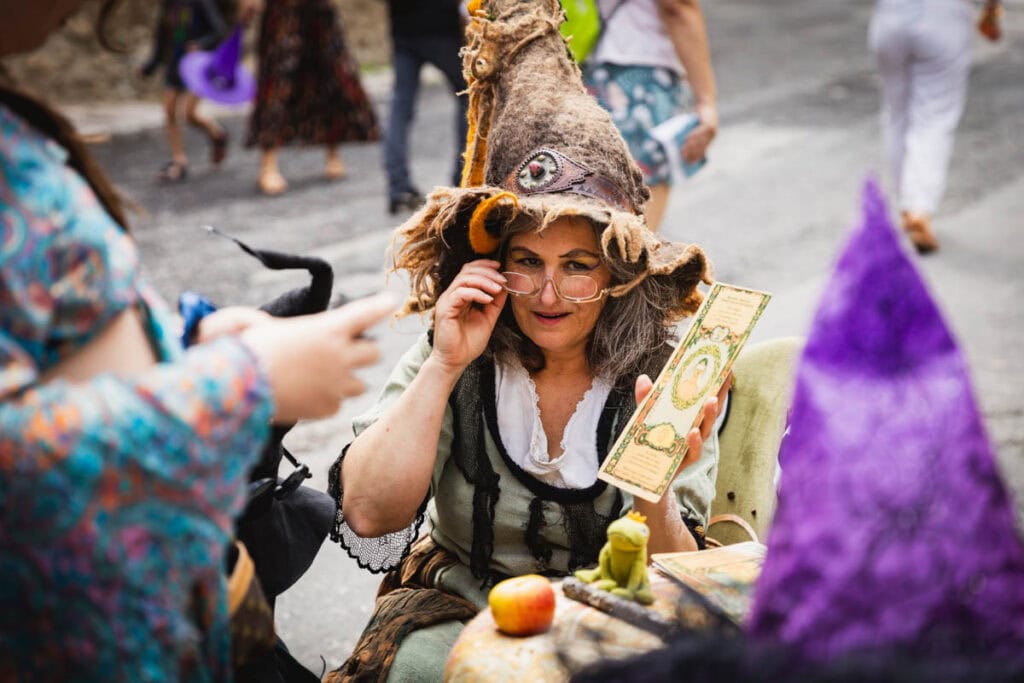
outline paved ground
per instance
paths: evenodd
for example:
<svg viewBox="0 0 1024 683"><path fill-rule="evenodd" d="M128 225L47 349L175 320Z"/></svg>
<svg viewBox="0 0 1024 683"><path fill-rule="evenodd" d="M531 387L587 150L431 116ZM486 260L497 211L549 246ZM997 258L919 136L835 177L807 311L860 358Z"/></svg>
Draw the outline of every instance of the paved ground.
<svg viewBox="0 0 1024 683"><path fill-rule="evenodd" d="M720 280L773 291L776 296L757 332L759 338L804 333L836 253L856 216L859 186L865 174L883 168L878 122L878 84L864 45L870 1L806 0L736 0L706 4L721 95L722 127L707 169L674 193L664 231L671 238L701 242L715 261ZM188 288L208 294L221 304L257 304L302 281L298 277L266 273L227 242L206 236L199 228L209 223L263 247L321 254L336 266L338 289L352 296L385 287L401 292L401 278L383 282L384 251L397 220L386 213L378 144L345 147L349 178L337 184L320 180L322 156L316 149L285 153L282 166L293 187L283 198L265 199L254 194L255 153L235 148L224 170L206 171L201 140L189 137L195 161L190 182L170 188L152 182L166 154L148 106L103 124L144 130L119 136L96 149L116 179L147 212L134 227L152 280L168 299ZM1024 22L1019 1L1010 7L1007 39L997 48L979 44L966 115L959 132L948 194L937 223L944 250L920 265L969 358L984 413L1007 476L1016 492L1024 494L1024 357L1016 348L1024 331L1024 288L1019 269L1024 256L1024 52ZM362 572L337 547L326 545L313 568L279 603L279 628L303 662L319 671L321 654L333 666L346 656L369 614L376 578ZM424 189L447 181L454 149L453 106L442 87L424 90L413 145L414 175ZM350 437L349 419L367 404L369 397L351 402L333 419L300 426L288 439L292 449L318 473L314 483L322 488L328 464ZM417 320L406 320L379 335L385 347L385 363L364 375L371 385L379 385L396 358L422 328ZM379 112L387 111L386 84L373 82ZM244 121L237 115L227 121L236 141L243 137Z"/></svg>

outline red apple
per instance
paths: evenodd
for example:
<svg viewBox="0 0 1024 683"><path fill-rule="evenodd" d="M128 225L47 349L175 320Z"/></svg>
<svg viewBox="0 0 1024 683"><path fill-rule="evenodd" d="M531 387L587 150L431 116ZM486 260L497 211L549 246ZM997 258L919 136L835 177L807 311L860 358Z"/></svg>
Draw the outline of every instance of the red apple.
<svg viewBox="0 0 1024 683"><path fill-rule="evenodd" d="M493 587L489 594L489 604L493 618L500 631L508 635L517 636L527 636L545 632L552 625L555 610L556 598L549 579L539 575L531 574L511 578L500 582Z"/></svg>

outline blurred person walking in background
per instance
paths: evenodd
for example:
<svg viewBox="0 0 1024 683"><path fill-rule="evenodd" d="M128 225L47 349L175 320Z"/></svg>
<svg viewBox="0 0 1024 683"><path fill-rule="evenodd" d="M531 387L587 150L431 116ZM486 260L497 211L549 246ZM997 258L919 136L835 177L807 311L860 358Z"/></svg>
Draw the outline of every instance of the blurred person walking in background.
<svg viewBox="0 0 1024 683"><path fill-rule="evenodd" d="M903 228L919 253L928 253L938 249L939 243L930 224L944 192L955 132L964 109L969 72L974 10L969 0L877 0L869 31L869 46L875 57L882 82L882 124L894 183L898 195ZM985 0L978 27L989 40L999 39L998 21L999 0Z"/></svg>
<svg viewBox="0 0 1024 683"><path fill-rule="evenodd" d="M328 0L243 0L239 11L244 21L262 11L258 42L259 69L257 95L250 121L247 146L258 146L262 151L258 183L260 191L267 195L277 195L287 190L287 182L279 170L277 152L281 146L299 143L326 146L325 177L334 180L343 179L347 172L337 147L344 142L378 140L379 134L376 117L360 82L357 64L348 52L333 6Z"/></svg>
<svg viewBox="0 0 1024 683"><path fill-rule="evenodd" d="M424 64L431 64L444 74L453 93L458 94L466 88L459 51L463 43L463 26L459 11L460 0L388 0L393 52L394 78L390 113L384 138L384 165L388 180L388 210L392 215L401 210L415 210L425 200L412 181L409 170L408 140L420 82L420 73ZM456 153L452 184L458 186L462 168L461 155L467 132L467 96L456 97Z"/></svg>
<svg viewBox="0 0 1024 683"><path fill-rule="evenodd" d="M645 209L646 222L654 231L659 228L668 200L671 181L670 163L662 146L651 134L651 129L684 111L686 96L685 81L692 93L699 124L687 136L680 153L687 164L702 161L718 129L717 96L704 16L698 0L597 0L604 25L600 40L585 63L584 78L588 88L611 115L630 148L630 152L642 170L652 195Z"/></svg>
<svg viewBox="0 0 1024 683"><path fill-rule="evenodd" d="M227 155L228 134L217 122L198 113L199 96L187 91L179 73L179 66L182 59L188 52L199 49L210 49L222 38L225 31L224 23L213 0L162 0L160 6L151 55L140 71L143 76L152 76L161 65L165 68L163 101L166 134L172 158L161 170L160 179L167 182L176 182L186 179L188 170L188 160L184 145L180 118L182 109L189 125L201 129L209 139L211 164L218 167Z"/></svg>

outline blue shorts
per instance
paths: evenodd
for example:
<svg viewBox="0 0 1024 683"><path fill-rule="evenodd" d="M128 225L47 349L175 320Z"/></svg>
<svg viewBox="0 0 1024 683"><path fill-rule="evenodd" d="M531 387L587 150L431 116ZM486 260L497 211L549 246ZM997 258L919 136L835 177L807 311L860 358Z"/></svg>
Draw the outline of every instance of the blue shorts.
<svg viewBox="0 0 1024 683"><path fill-rule="evenodd" d="M627 144L631 154L642 171L646 185L671 184L671 174L664 148L650 134L650 129L685 110L686 88L674 71L661 67L616 65L608 63L584 65L583 75L586 86L602 107L608 111Z"/></svg>

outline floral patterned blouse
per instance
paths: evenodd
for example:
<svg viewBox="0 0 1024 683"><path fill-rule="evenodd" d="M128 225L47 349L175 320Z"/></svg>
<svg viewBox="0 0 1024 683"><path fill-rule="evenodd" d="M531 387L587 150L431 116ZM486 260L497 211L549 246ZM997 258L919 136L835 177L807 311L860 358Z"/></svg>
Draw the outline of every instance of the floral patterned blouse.
<svg viewBox="0 0 1024 683"><path fill-rule="evenodd" d="M272 405L267 381L250 352L235 339L224 339L183 352L168 326L167 312L140 277L136 248L129 236L108 216L84 180L65 163L66 152L0 104L0 680L207 681L230 679L229 633L222 563L234 516L242 508L247 473L268 434ZM82 383L39 379L48 368L86 344L123 310L137 306L161 363L131 379L104 374Z"/></svg>

